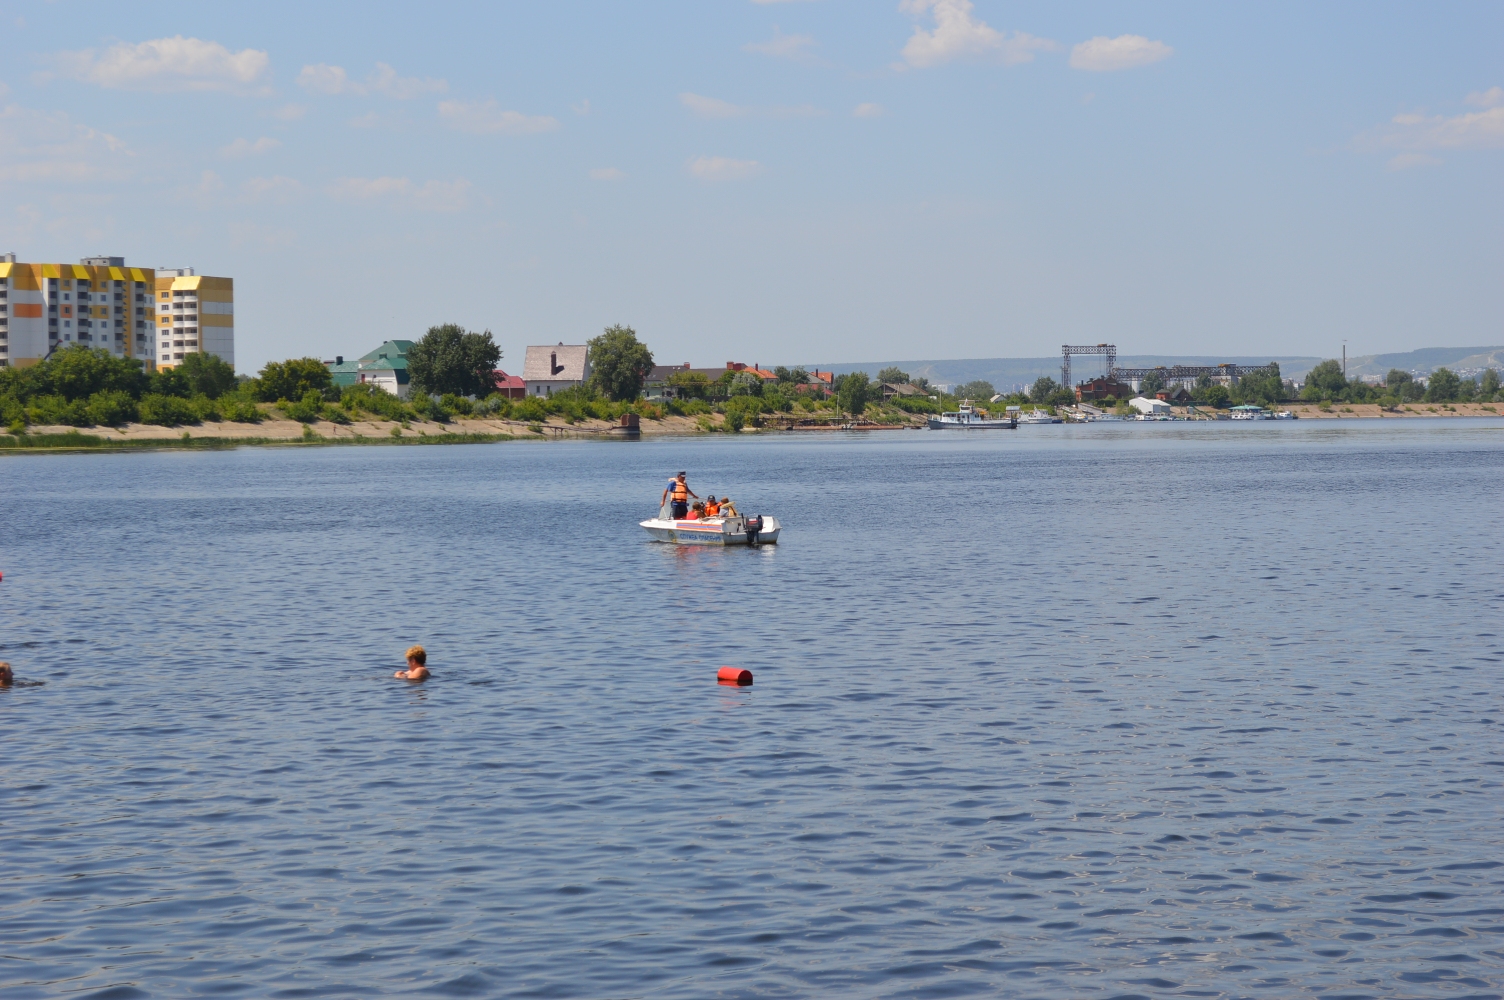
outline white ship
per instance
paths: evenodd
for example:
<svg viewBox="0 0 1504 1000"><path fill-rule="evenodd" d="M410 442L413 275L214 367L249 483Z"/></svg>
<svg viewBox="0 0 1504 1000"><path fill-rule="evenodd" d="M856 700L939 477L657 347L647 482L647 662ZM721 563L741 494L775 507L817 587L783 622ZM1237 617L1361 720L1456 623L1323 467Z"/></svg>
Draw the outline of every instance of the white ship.
<svg viewBox="0 0 1504 1000"><path fill-rule="evenodd" d="M928 419L929 429L1016 429L1017 421L1011 417L1002 419L986 417L975 409L970 400L965 400L958 406L958 411L932 416Z"/></svg>

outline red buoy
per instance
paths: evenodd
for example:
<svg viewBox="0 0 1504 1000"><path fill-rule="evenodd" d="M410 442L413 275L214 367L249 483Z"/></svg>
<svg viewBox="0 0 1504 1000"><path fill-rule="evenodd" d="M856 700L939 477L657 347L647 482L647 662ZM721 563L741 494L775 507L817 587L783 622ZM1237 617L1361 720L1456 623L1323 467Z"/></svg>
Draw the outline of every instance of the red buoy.
<svg viewBox="0 0 1504 1000"><path fill-rule="evenodd" d="M753 685L753 676L751 670L729 666L722 666L718 672L718 682L722 684L731 684L741 686Z"/></svg>

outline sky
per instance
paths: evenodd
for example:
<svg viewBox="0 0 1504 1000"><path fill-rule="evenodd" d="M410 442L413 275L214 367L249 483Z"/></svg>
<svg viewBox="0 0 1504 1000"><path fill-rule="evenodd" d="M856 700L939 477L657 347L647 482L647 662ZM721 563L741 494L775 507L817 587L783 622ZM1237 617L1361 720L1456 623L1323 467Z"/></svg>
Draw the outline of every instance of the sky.
<svg viewBox="0 0 1504 1000"><path fill-rule="evenodd" d="M1005 3L992 0L737 0L643 3L97 4L0 2L0 249L26 261L67 262L106 253L146 267L189 267L236 280L236 367L251 374L269 359L361 355L388 338L414 339L439 322L491 331L517 371L527 344L581 343L615 322L632 326L661 362L702 366L1054 355L1062 343L1116 342L1122 354L1337 355L1504 342L1504 3Z"/></svg>

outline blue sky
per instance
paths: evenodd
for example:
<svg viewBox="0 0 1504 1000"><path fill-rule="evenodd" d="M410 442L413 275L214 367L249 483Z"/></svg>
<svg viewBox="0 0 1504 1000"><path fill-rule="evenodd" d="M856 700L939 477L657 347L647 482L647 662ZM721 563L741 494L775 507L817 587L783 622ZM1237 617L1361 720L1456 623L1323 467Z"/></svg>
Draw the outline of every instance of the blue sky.
<svg viewBox="0 0 1504 1000"><path fill-rule="evenodd" d="M237 366L251 372L272 357L353 355L446 320L493 331L515 369L527 343L580 342L615 321L633 325L661 361L784 363L1048 355L1063 342L1115 341L1123 353L1214 355L1356 354L1504 341L1504 5L1493 3L1032 4L958 0L623 3L115 5L59 2L0 4L0 251L51 262L107 252L145 266L190 266L237 280Z"/></svg>

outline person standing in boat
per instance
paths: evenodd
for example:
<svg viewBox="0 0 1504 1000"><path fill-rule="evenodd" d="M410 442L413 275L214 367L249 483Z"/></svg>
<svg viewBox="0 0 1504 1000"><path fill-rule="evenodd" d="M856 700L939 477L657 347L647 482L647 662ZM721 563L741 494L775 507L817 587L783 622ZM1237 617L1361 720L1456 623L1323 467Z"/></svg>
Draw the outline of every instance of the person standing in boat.
<svg viewBox="0 0 1504 1000"><path fill-rule="evenodd" d="M687 487L685 471L679 471L675 479L670 481L664 491L660 504L671 501L671 518L675 520L686 519L688 514L688 497L700 498Z"/></svg>

